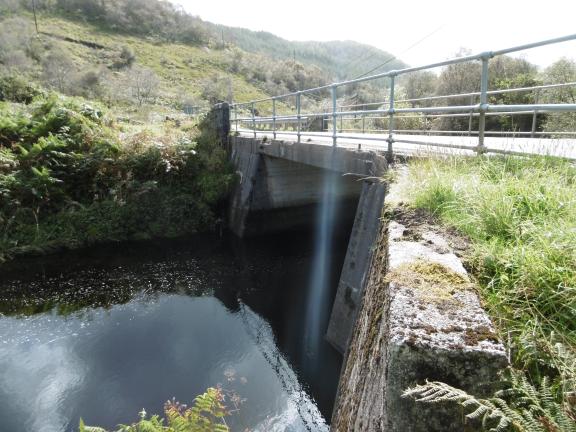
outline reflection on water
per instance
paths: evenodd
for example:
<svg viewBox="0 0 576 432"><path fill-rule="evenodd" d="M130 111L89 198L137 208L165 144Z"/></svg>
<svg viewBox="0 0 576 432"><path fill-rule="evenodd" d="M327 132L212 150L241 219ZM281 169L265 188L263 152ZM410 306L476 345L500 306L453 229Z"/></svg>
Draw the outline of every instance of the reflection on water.
<svg viewBox="0 0 576 432"><path fill-rule="evenodd" d="M190 402L208 387L220 384L231 394L237 394L245 401L228 422L233 431L322 431L328 428L324 419L330 415L340 367L340 357L322 340L318 361L323 364L313 376L305 375L302 342L306 333L304 315L311 257L311 246L306 232L241 243L199 237L177 242L145 243L119 248L102 248L49 260L30 260L2 277L0 284L0 416L4 432L59 431L76 430L80 416L88 423L109 427L133 421L144 406L148 412L161 412L163 403L173 397L183 402ZM344 241L335 262L341 263L345 247ZM334 270L332 286L336 284L339 271Z"/></svg>

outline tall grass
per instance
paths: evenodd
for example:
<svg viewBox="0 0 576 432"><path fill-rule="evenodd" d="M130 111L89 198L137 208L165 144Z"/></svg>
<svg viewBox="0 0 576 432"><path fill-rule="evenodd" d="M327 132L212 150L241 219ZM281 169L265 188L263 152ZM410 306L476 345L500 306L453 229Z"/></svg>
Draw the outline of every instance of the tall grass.
<svg viewBox="0 0 576 432"><path fill-rule="evenodd" d="M520 158L516 157L488 157L466 158L450 157L442 159L417 159L410 163L410 190L407 195L415 207L427 209L438 216L442 221L468 236L471 242L471 249L466 261L470 271L478 279L485 305L495 321L510 349L513 366L525 372L532 382L539 382L546 376L551 378L556 395L561 403L574 409L576 382L576 167L568 161L543 157Z"/></svg>

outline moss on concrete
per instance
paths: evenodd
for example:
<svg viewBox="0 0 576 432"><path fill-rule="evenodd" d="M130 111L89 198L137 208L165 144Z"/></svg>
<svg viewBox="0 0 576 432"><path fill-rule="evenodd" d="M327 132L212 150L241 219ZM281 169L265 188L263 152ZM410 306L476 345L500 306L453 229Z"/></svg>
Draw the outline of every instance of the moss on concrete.
<svg viewBox="0 0 576 432"><path fill-rule="evenodd" d="M452 295L459 291L473 289L473 284L463 275L459 274L439 263L422 260L418 260L413 262L402 264L387 275L387 281L391 282L407 287L419 290L426 300L430 300L435 302L442 301L455 301Z"/></svg>

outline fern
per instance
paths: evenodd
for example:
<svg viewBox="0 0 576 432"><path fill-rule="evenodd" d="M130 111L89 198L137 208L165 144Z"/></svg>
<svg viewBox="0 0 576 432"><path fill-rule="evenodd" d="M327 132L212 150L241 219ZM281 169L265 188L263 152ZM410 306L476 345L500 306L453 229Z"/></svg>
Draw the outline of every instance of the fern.
<svg viewBox="0 0 576 432"><path fill-rule="evenodd" d="M137 423L130 425L120 425L117 432L229 432L229 429L225 423L225 417L229 414L223 402L224 398L223 394L220 389L210 388L204 393L196 398L193 407L189 408L174 401L168 401L165 405L165 412L167 425L163 425L165 420L156 415L154 415L148 419L145 409L139 413L140 419ZM81 419L80 424L79 432L106 432L103 428L85 426Z"/></svg>
<svg viewBox="0 0 576 432"><path fill-rule="evenodd" d="M79 432L106 432L106 430L102 428L98 427L94 427L88 426L85 425L82 418L80 420L79 428Z"/></svg>
<svg viewBox="0 0 576 432"><path fill-rule="evenodd" d="M481 399L441 382L430 382L407 389L402 396L414 398L417 402L430 403L436 403L447 402L456 403L463 407L467 413L466 418L472 420L480 420L484 429L493 432L500 432L512 430L520 432L576 432L576 424L562 404L555 400L547 378L544 378L538 386L533 386L523 374L511 373L510 378L511 387L507 389L498 391L490 399Z"/></svg>
<svg viewBox="0 0 576 432"><path fill-rule="evenodd" d="M488 430L497 432L506 431L513 420L498 406L499 401L491 400L478 399L462 390L450 386L440 382L425 382L427 384L421 385L405 390L402 396L414 398L417 402L432 403L450 402L459 404L466 409L472 411L465 416L472 420L481 419L483 427ZM490 425L495 425L494 426L487 429Z"/></svg>

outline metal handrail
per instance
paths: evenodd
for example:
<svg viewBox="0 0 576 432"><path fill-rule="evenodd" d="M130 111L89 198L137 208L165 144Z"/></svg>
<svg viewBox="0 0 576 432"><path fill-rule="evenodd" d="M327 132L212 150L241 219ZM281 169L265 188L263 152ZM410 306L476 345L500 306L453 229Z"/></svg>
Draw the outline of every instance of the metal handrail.
<svg viewBox="0 0 576 432"><path fill-rule="evenodd" d="M480 154L488 151L484 144L486 132L486 115L523 114L532 113L534 117L531 136L535 136L536 117L539 112L576 112L576 103L547 104L537 103L532 104L496 105L488 103L488 95L527 91L536 91L562 87L575 86L575 82L496 90L488 90L488 61L497 56L539 47L576 40L575 34L494 51L488 51L473 55L459 57L426 65L406 68L339 82L271 97L239 103L231 104L235 112L236 130L239 122L251 122L253 134L257 137L256 118L259 124L272 120L274 138L276 137L277 123L295 120L297 141L301 143L301 136L305 135L302 131L302 119L313 117L331 118L332 128L331 133L316 136L332 136L333 146L337 146L337 137L346 138L338 133L337 119L343 120L347 116L363 116L378 114L388 116L388 129L387 133L388 153L392 157L395 128L395 118L397 114L419 113L429 116L447 115L452 116L470 116L470 134L473 115L478 117L478 145L473 149ZM473 61L481 61L480 91L450 95L408 99L395 99L396 77L409 73ZM388 102L341 106L338 111L337 98L338 88L345 86L385 78L389 79L389 98ZM331 111L318 113L302 113L302 96L330 90L332 104ZM394 104L430 100L444 100L459 97L471 97L471 103L467 105L401 108L396 108ZM277 115L276 110L278 101L295 96L296 102L296 115ZM272 101L272 116L257 116L255 104ZM377 104L379 108L372 110L343 110L343 108L361 106L366 107ZM250 117L238 117L238 110L246 106L250 107ZM473 104L475 96L479 96L479 104Z"/></svg>
<svg viewBox="0 0 576 432"><path fill-rule="evenodd" d="M492 90L487 92L488 95L511 93L527 91L544 90L555 88L558 88L576 86L576 82L568 82L566 83L534 86L530 87L523 87L507 89ZM470 92L466 93L462 93L446 95L431 96L418 98L404 99L396 100L396 103L419 102L425 101L446 99L473 96L479 96L481 92ZM382 101L380 102L360 103L356 104L342 105L338 107L343 108L361 106L380 106L390 104L386 101Z"/></svg>

